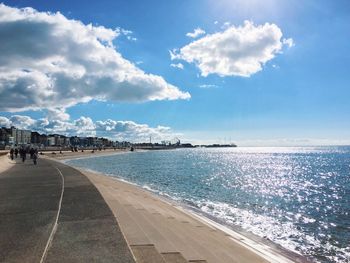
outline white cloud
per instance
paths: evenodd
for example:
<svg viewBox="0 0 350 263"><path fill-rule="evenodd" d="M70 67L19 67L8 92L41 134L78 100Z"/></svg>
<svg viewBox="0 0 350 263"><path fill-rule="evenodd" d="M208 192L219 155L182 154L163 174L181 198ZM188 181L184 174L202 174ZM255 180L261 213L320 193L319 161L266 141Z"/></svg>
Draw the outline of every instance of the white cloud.
<svg viewBox="0 0 350 263"><path fill-rule="evenodd" d="M75 133L79 135L87 135L92 136L96 135L95 125L92 120L91 118L82 116L80 118L72 122L74 129ZM68 125L71 123L67 122Z"/></svg>
<svg viewBox="0 0 350 263"><path fill-rule="evenodd" d="M133 32L134 31L124 29L119 27L115 29L116 32L121 35L124 35L126 38L127 39L131 41L137 41L137 38L132 36Z"/></svg>
<svg viewBox="0 0 350 263"><path fill-rule="evenodd" d="M7 118L6 117L0 116L0 127L11 127L11 121Z"/></svg>
<svg viewBox="0 0 350 263"><path fill-rule="evenodd" d="M218 21L214 21L214 24L217 25L218 23Z"/></svg>
<svg viewBox="0 0 350 263"><path fill-rule="evenodd" d="M285 39L285 37L282 41L282 43L288 46L288 47L292 47L296 45L295 44L292 38Z"/></svg>
<svg viewBox="0 0 350 263"><path fill-rule="evenodd" d="M230 27L231 23L229 22L224 22L222 26L220 27L223 29L228 29L226 28Z"/></svg>
<svg viewBox="0 0 350 263"><path fill-rule="evenodd" d="M177 64L172 63L171 65L170 63L170 66L176 68L180 69L184 69L184 67L182 63L175 63Z"/></svg>
<svg viewBox="0 0 350 263"><path fill-rule="evenodd" d="M53 120L68 121L70 118L69 114L67 114L63 108L49 108L47 111L47 117L49 120Z"/></svg>
<svg viewBox="0 0 350 263"><path fill-rule="evenodd" d="M10 126L14 126L21 129L27 129L35 124L35 120L27 116L18 115L14 115L10 117L9 120L11 124Z"/></svg>
<svg viewBox="0 0 350 263"><path fill-rule="evenodd" d="M125 35L127 35L125 36L130 35L134 33L130 30L128 30L118 27L117 29L116 27L116 31L121 34Z"/></svg>
<svg viewBox="0 0 350 263"><path fill-rule="evenodd" d="M121 138L118 140L123 140L137 142L148 142L151 136L153 142L154 141L169 140L179 135L171 131L169 127L160 126L154 127L150 127L145 124L139 124L132 121L116 121L109 119L105 121L96 121L96 132L103 135L107 136L113 135L114 138Z"/></svg>
<svg viewBox="0 0 350 263"><path fill-rule="evenodd" d="M137 41L137 38L135 37L127 36L127 39L131 41Z"/></svg>
<svg viewBox="0 0 350 263"><path fill-rule="evenodd" d="M199 28L195 28L193 33L188 33L185 35L191 38L197 38L197 37L206 33L203 29Z"/></svg>
<svg viewBox="0 0 350 263"><path fill-rule="evenodd" d="M205 89L218 88L218 86L213 84L201 84L203 85L199 85L199 88Z"/></svg>
<svg viewBox="0 0 350 263"><path fill-rule="evenodd" d="M132 121L120 121L108 119L104 121L98 121L94 122L91 118L83 116L73 121L51 120L47 118L42 118L36 120L28 116L18 115L14 115L8 118L0 116L0 126L8 127L13 126L22 129L27 129L49 134L55 133L62 134L69 136L101 136L120 141L143 142L148 142L151 136L153 142L164 140L170 140L180 135L180 134L173 132L170 127L159 126L155 127L151 127L146 124L139 124Z"/></svg>
<svg viewBox="0 0 350 263"><path fill-rule="evenodd" d="M200 69L201 75L205 77L211 74L217 74L220 76L237 76L248 77L262 70L264 64L275 57L275 55L282 52L283 45L291 45L293 39L281 40L282 36L282 31L277 25L268 23L261 25L255 25L249 21L245 21L243 26L231 26L223 31L216 33L207 35L181 48L170 51L170 55L172 60L178 59L193 63Z"/></svg>
<svg viewBox="0 0 350 263"><path fill-rule="evenodd" d="M86 25L79 21L68 19L60 13L51 13L39 12L31 8L19 9L0 4L0 111L20 111L32 109L53 108L66 108L84 102L92 100L127 101L141 101L186 99L190 98L189 93L181 91L176 87L168 83L160 76L146 73L124 58L114 47L113 42L121 34L131 37L132 32L119 28L113 30L100 26Z"/></svg>
<svg viewBox="0 0 350 263"><path fill-rule="evenodd" d="M178 49L172 49L174 50L169 50L169 53L171 60L177 59L178 57L177 52L178 54Z"/></svg>

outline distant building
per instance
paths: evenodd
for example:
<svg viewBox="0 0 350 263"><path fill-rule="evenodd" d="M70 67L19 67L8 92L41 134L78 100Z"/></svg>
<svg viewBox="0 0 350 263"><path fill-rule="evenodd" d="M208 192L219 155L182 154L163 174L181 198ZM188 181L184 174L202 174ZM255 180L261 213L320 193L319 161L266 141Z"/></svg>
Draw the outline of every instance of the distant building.
<svg viewBox="0 0 350 263"><path fill-rule="evenodd" d="M51 135L50 134L47 138L47 146L55 146L56 141L55 143L55 137Z"/></svg>
<svg viewBox="0 0 350 263"><path fill-rule="evenodd" d="M11 130L7 128L3 127L1 127L0 130L0 145L8 145L9 143L9 142L11 135Z"/></svg>
<svg viewBox="0 0 350 263"><path fill-rule="evenodd" d="M20 130L20 140L22 144L30 144L31 142L31 131L29 130Z"/></svg>
<svg viewBox="0 0 350 263"><path fill-rule="evenodd" d="M32 132L31 135L31 143L37 145L43 146L47 146L48 145L47 138L48 136L45 134L40 134L37 132Z"/></svg>
<svg viewBox="0 0 350 263"><path fill-rule="evenodd" d="M18 133L18 129L12 126L9 130L10 132L9 144L12 145L17 144Z"/></svg>
<svg viewBox="0 0 350 263"><path fill-rule="evenodd" d="M101 138L102 144L104 147L112 147L114 145L113 142L114 141L111 141L105 138Z"/></svg>
<svg viewBox="0 0 350 263"><path fill-rule="evenodd" d="M76 136L73 136L69 138L69 141L70 145L75 146L79 146L80 144L80 138Z"/></svg>
<svg viewBox="0 0 350 263"><path fill-rule="evenodd" d="M61 146L59 147L69 146L70 144L70 139L63 135L57 134L51 134L49 135L48 136L48 145L51 146Z"/></svg>
<svg viewBox="0 0 350 263"><path fill-rule="evenodd" d="M31 143L34 144L40 144L40 139L41 135L37 132L31 132Z"/></svg>
<svg viewBox="0 0 350 263"><path fill-rule="evenodd" d="M12 126L9 130L8 128L8 130L10 134L8 144L14 144L18 145L25 144L30 144L31 142L31 131L29 130L24 130L18 129Z"/></svg>
<svg viewBox="0 0 350 263"><path fill-rule="evenodd" d="M0 148L10 145L15 145L30 144L42 147L48 146L65 147L69 146L86 147L96 147L100 148L109 147L128 147L131 145L130 142L124 142L112 141L106 138L100 137L80 137L76 136L68 137L64 135L56 134L52 134L48 135L44 134L40 134L39 132L19 129L13 126L9 128L4 127L0 127Z"/></svg>

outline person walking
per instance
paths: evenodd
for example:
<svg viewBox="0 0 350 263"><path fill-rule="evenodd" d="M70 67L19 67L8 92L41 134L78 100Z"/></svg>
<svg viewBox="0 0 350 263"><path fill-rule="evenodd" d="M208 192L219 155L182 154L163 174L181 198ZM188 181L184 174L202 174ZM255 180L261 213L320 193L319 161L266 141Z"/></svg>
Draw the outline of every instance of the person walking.
<svg viewBox="0 0 350 263"><path fill-rule="evenodd" d="M18 151L19 153L18 148L15 148L14 152L15 154L15 158L19 157L18 156Z"/></svg>
<svg viewBox="0 0 350 263"><path fill-rule="evenodd" d="M29 152L30 154L30 159L33 159L33 156L35 152L34 148L31 148Z"/></svg>
<svg viewBox="0 0 350 263"><path fill-rule="evenodd" d="M10 157L12 161L14 158L14 150L12 147L10 150Z"/></svg>
<svg viewBox="0 0 350 263"><path fill-rule="evenodd" d="M34 165L37 165L38 153L38 152L36 149L33 154L33 161Z"/></svg>
<svg viewBox="0 0 350 263"><path fill-rule="evenodd" d="M22 159L22 162L25 162L26 158L26 150L23 148L21 148L20 151L20 155Z"/></svg>

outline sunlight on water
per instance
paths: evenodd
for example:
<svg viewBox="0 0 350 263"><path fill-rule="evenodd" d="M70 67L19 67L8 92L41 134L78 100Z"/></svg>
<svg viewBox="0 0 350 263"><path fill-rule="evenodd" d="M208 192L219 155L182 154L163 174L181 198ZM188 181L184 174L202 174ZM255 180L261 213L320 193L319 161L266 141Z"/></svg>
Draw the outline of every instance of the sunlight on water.
<svg viewBox="0 0 350 263"><path fill-rule="evenodd" d="M141 152L89 159L72 160L70 164L118 176L173 199L194 207L228 225L238 225L244 229L304 255L312 256L319 262L350 262L350 147L302 147L246 148L208 149L187 149L171 151Z"/></svg>

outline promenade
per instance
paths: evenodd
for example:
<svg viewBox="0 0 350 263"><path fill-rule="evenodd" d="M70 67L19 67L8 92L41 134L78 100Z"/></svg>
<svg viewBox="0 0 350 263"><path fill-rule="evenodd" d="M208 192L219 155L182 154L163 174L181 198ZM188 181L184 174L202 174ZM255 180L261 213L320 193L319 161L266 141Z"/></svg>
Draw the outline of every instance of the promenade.
<svg viewBox="0 0 350 263"><path fill-rule="evenodd" d="M96 188L87 178L78 171L65 165L45 159L40 159L36 167L30 159L23 163L19 161L9 169L0 173L0 262L87 262L109 262L132 263L134 259L121 232L113 214Z"/></svg>

